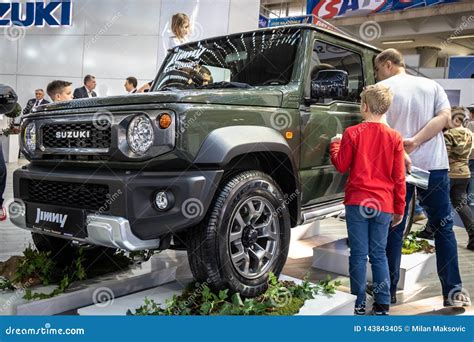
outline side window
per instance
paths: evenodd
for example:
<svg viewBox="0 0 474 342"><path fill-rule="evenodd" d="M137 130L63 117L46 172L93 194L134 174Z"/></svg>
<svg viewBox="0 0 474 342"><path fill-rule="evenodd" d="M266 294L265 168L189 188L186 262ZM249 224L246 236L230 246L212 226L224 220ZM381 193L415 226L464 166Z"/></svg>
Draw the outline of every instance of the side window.
<svg viewBox="0 0 474 342"><path fill-rule="evenodd" d="M347 72L348 80L348 91L343 93L337 92L337 99L352 102L360 102L360 94L362 91L365 84L362 63L362 58L360 54L344 48L320 41L315 41L312 59L316 61L317 64L311 72L311 79L314 79L319 71L324 70L341 70Z"/></svg>

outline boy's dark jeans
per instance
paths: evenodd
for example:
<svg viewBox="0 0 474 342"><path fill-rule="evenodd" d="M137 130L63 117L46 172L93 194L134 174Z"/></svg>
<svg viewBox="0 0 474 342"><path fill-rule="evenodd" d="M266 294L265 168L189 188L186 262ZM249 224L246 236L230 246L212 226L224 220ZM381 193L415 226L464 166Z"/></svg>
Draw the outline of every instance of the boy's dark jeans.
<svg viewBox="0 0 474 342"><path fill-rule="evenodd" d="M453 220L449 195L450 191L449 179L447 170L435 170L430 172L429 185L427 190L417 188L417 193L419 197L420 203L427 212L430 222L435 229L435 243L438 275L441 282L443 296L447 297L452 289L462 289L462 283L460 275L458 261L457 244L453 229ZM392 227L388 235L387 248L386 248L391 280L390 290L392 295L395 294L400 275L400 265L403 233L406 223L408 205L405 209L405 215L403 221L395 227ZM407 184L406 204L410 202L414 189L413 185Z"/></svg>
<svg viewBox="0 0 474 342"><path fill-rule="evenodd" d="M2 145L0 142L0 206L2 206L4 201L3 196L4 191L6 186L6 180L7 172L6 165L3 154Z"/></svg>

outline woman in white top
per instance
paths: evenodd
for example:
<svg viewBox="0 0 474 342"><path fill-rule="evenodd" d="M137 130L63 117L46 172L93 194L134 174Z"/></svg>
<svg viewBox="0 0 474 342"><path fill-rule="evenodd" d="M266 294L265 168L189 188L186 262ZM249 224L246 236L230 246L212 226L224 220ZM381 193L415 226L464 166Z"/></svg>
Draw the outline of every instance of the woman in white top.
<svg viewBox="0 0 474 342"><path fill-rule="evenodd" d="M171 28L172 34L169 38L168 44L168 48L174 48L174 47L188 42L189 40L187 36L189 33L190 21L188 16L184 13L177 13L172 16Z"/></svg>

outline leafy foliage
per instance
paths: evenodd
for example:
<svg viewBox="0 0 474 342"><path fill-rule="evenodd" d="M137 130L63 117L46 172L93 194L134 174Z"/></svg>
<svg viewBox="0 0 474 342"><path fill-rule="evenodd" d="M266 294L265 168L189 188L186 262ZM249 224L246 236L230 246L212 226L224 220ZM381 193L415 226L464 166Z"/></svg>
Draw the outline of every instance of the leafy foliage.
<svg viewBox="0 0 474 342"><path fill-rule="evenodd" d="M279 281L275 275L271 273L268 280L268 287L265 293L255 298L241 298L239 293L229 294L229 290L221 290L217 293L212 291L206 283L198 283L190 284L179 297L175 295L162 306L151 299L146 298L143 305L132 313L131 309L126 314L139 316L148 315L292 315L296 314L307 299L312 299L319 294L333 295L340 284L340 281L332 281L329 277L315 285L311 284L306 276L300 285L290 281Z"/></svg>
<svg viewBox="0 0 474 342"><path fill-rule="evenodd" d="M404 239L402 247L402 254L408 255L409 254L418 253L416 252L433 253L434 251L434 246L431 245L426 239L422 239L417 236L419 234L416 232L412 232Z"/></svg>

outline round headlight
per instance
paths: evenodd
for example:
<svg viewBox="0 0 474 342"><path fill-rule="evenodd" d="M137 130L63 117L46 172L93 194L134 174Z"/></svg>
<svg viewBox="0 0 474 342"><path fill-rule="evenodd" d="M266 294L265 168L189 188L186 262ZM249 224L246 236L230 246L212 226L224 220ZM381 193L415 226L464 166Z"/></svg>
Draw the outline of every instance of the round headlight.
<svg viewBox="0 0 474 342"><path fill-rule="evenodd" d="M34 122L30 122L26 127L24 133L24 144L26 149L30 152L34 152L36 148L36 126Z"/></svg>
<svg viewBox="0 0 474 342"><path fill-rule="evenodd" d="M129 125L127 134L127 138L129 146L132 151L137 154L143 154L147 152L153 144L154 136L153 126L152 123L148 117L144 115L139 115L132 119Z"/></svg>

